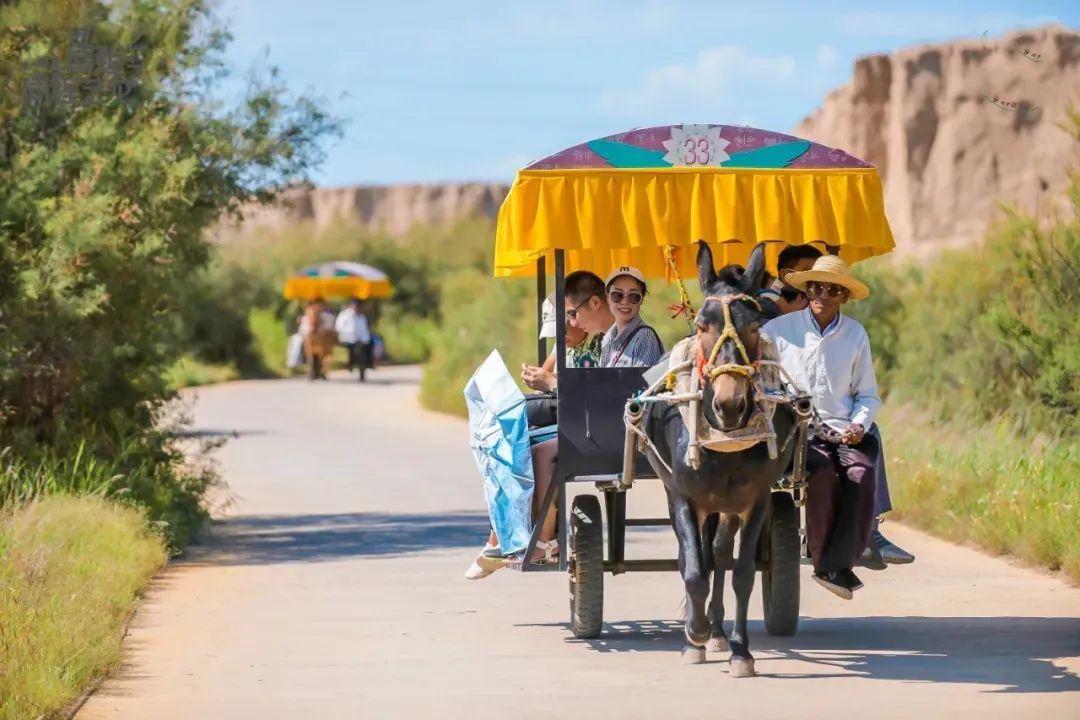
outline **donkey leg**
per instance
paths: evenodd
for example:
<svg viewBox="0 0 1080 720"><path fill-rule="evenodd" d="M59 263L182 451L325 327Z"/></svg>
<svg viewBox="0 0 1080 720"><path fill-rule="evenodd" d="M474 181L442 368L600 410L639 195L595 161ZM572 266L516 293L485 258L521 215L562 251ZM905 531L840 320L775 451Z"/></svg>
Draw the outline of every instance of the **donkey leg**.
<svg viewBox="0 0 1080 720"><path fill-rule="evenodd" d="M673 501L673 512L674 526L679 546L679 565L686 589L687 605L687 614L684 627L686 642L683 652L683 661L688 664L699 664L705 661L705 645L709 638L709 625L705 610L705 603L708 593L708 576L701 550L700 533L696 515L687 498L677 496Z"/></svg>
<svg viewBox="0 0 1080 720"><path fill-rule="evenodd" d="M732 653L730 661L730 674L734 677L751 677L755 675L754 659L749 649L749 640L747 628L747 618L748 606L756 575L756 552L759 538L767 512L767 504L770 500L768 490L759 498L753 507L743 518L738 557L735 563L733 575L733 585L736 596L736 609L734 626L730 642Z"/></svg>
<svg viewBox="0 0 1080 720"><path fill-rule="evenodd" d="M721 514L716 532L713 539L712 549L715 571L709 612L711 637L707 647L708 652L720 652L728 650L728 639L723 627L724 613L724 588L725 572L733 557L734 538L738 528L739 520L738 515Z"/></svg>

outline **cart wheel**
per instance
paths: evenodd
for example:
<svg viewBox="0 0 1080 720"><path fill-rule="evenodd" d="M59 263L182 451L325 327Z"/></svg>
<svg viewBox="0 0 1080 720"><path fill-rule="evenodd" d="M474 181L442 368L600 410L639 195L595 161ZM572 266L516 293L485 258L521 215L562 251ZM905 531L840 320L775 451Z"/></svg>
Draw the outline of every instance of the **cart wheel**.
<svg viewBox="0 0 1080 720"><path fill-rule="evenodd" d="M359 381L364 383L366 372L366 367L363 365L359 365Z"/></svg>
<svg viewBox="0 0 1080 720"><path fill-rule="evenodd" d="M791 495L786 492L773 492L771 497L772 507L772 518L767 528L769 548L769 561L762 573L763 606L766 630L772 636L793 636L798 627L800 600L800 546L798 510Z"/></svg>
<svg viewBox="0 0 1080 720"><path fill-rule="evenodd" d="M592 495L582 495L574 498L570 519L570 538L571 554L569 569L571 629L576 638L586 639L599 637L602 629L603 615L603 542L602 519L599 499Z"/></svg>

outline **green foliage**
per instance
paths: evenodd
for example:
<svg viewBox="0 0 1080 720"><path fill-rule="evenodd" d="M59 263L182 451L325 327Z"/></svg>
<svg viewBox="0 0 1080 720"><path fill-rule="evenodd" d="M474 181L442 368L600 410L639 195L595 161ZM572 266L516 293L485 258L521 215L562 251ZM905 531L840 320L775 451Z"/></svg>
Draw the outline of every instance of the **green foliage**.
<svg viewBox="0 0 1080 720"><path fill-rule="evenodd" d="M534 285L528 280L500 280L474 270L465 270L450 276L443 284L443 322L434 338L431 358L425 366L420 395L424 406L437 410L461 415L466 413L463 390L467 380L493 349L498 349L512 374L523 362L536 363L535 308Z"/></svg>
<svg viewBox="0 0 1080 720"><path fill-rule="evenodd" d="M145 509L174 551L180 551L208 516L201 502L206 489L218 480L213 468L189 463L173 438L171 429L147 430L134 428L115 437L102 433L95 435L86 432L77 440L63 443L58 447L44 446L35 453L16 452L16 448L6 447L0 455L0 507L22 505L50 494L67 493L105 496ZM212 445L206 445L191 456L203 457Z"/></svg>
<svg viewBox="0 0 1080 720"><path fill-rule="evenodd" d="M142 589L165 560L166 552L160 537L148 529L144 513L93 497L77 498L65 495L44 497L30 504L10 507L0 513L0 669L0 720L67 716L60 711L76 699L88 684L119 666L125 621Z"/></svg>
<svg viewBox="0 0 1080 720"><path fill-rule="evenodd" d="M1080 221L1064 223L1042 230L1033 221L1014 213L1010 220L992 233L981 248L947 251L921 270L883 265L857 268L874 292L870 300L844 308L866 325L872 340L880 384L892 400L920 403L942 419L963 418L978 422L1008 415L1032 433L1076 435L1080 394L1080 315L1072 311L1080 300Z"/></svg>
<svg viewBox="0 0 1080 720"><path fill-rule="evenodd" d="M5 31L0 46L0 144L7 150L0 159L0 420L3 442L58 442L61 432L77 437L80 424L107 429L148 423L154 406L168 395L162 373L182 352L181 320L191 281L210 257L203 229L244 200L271 198L279 186L298 177L320 157L315 142L335 125L305 98L290 101L279 86L253 81L241 106L228 111L212 103L207 90L223 71L217 59L227 39L203 2L180 0L72 3L59 13L54 3L27 0L0 8ZM74 71L65 64L78 54L78 30L86 28L92 44L115 53L127 63L134 89L123 99L108 94L73 106L51 96L29 103L43 61L54 77Z"/></svg>

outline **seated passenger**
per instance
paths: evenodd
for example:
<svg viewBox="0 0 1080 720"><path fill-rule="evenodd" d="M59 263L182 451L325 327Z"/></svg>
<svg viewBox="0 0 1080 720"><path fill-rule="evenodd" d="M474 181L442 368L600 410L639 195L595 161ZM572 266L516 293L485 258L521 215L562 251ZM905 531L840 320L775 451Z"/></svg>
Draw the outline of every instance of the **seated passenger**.
<svg viewBox="0 0 1080 720"><path fill-rule="evenodd" d="M589 334L568 319L565 324L566 354L566 366L579 368L598 367L599 363L602 334ZM556 347L552 349L542 366L523 364L521 376L522 382L531 389L540 392L550 392L556 389ZM544 302L542 308L542 326L539 339L552 339L556 337L556 323L553 292ZM570 301L566 300L567 307L570 308Z"/></svg>
<svg viewBox="0 0 1080 720"><path fill-rule="evenodd" d="M664 353L664 346L655 330L640 317L641 306L647 292L644 276L636 267L621 266L610 273L605 284L606 299L615 323L604 334L600 367L650 367L658 362Z"/></svg>
<svg viewBox="0 0 1080 720"><path fill-rule="evenodd" d="M605 284L593 273L586 271L571 273L565 280L566 317L567 325L581 329L590 336L603 335L603 348L600 360L600 367L623 367L650 366L658 362L664 351L662 342L656 332L641 319L639 314L647 289L642 273L635 268L623 266L613 271ZM554 507L543 519L537 518L553 477L558 448L557 440L547 440L531 447L534 480L533 503L534 522L542 523L536 550L529 562L552 562L559 554L556 523L557 515ZM486 545L465 574L467 579L482 579L504 566L504 559L493 532Z"/></svg>
<svg viewBox="0 0 1080 720"><path fill-rule="evenodd" d="M852 570L867 545L874 515L875 467L880 448L876 438L866 432L880 407L868 335L860 323L840 313L841 306L849 300L869 297L869 289L851 275L845 263L837 256L822 256L809 271L788 274L788 283L806 292L811 302L806 310L788 314L767 322L762 330L775 340L782 367L791 375L797 386L808 392L826 430L811 439L807 451L808 490L806 508L808 544L814 567L814 580L838 596L849 600L862 584Z"/></svg>
<svg viewBox="0 0 1080 720"><path fill-rule="evenodd" d="M875 423L870 426L868 431L878 441L879 450L875 471L875 504L873 525L868 545L860 558L860 564L872 569L885 569L887 564L906 564L914 561L915 557L885 537L878 528L882 516L892 510L884 457L884 448L879 428ZM772 301L778 312L770 317L774 317L806 309L808 300L803 292L786 283L790 274L809 270L822 253L811 245L790 245L780 252L777 262L777 278L773 279L758 294L758 299ZM764 309L768 303L762 303Z"/></svg>
<svg viewBox="0 0 1080 720"><path fill-rule="evenodd" d="M758 299L771 301L776 307L776 313L767 314L773 317L805 309L808 301L803 292L786 283L789 273L809 270L817 258L823 254L816 248L810 245L789 245L780 252L777 262L777 278L768 277L764 288L757 293ZM764 304L763 309L769 306Z"/></svg>

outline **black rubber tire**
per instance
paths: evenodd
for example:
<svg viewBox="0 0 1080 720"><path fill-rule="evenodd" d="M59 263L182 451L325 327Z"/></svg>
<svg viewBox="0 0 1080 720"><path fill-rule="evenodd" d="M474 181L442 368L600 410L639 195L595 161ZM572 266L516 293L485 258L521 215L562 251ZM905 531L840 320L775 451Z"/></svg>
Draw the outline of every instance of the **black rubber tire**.
<svg viewBox="0 0 1080 720"><path fill-rule="evenodd" d="M581 495L574 499L570 516L569 528L571 553L569 565L570 622L573 635L580 639L598 638L601 634L603 622L603 535L601 510L599 499L593 495Z"/></svg>
<svg viewBox="0 0 1080 720"><path fill-rule="evenodd" d="M797 632L800 603L800 543L798 510L789 492L779 491L771 493L772 513L770 522L764 531L762 540L768 543L768 562L762 573L762 596L766 631L773 636L792 636Z"/></svg>

